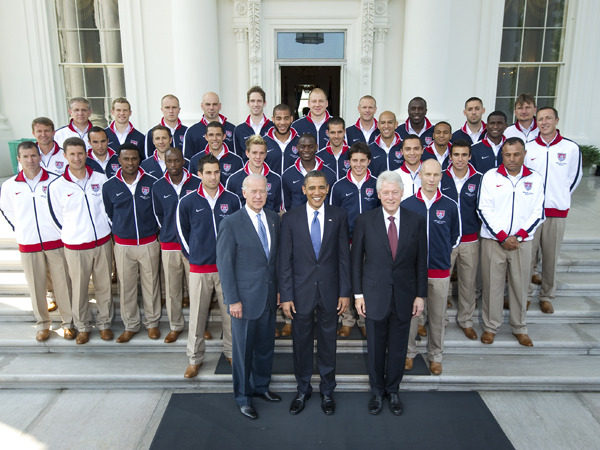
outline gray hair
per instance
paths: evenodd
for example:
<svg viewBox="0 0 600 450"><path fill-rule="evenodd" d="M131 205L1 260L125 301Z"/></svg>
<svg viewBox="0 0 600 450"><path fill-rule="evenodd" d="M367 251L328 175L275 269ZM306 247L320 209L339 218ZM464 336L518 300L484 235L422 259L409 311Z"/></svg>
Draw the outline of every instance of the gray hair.
<svg viewBox="0 0 600 450"><path fill-rule="evenodd" d="M382 172L377 178L376 189L378 193L381 189L384 183L392 183L396 184L399 188L403 190L404 186L403 185L402 179L400 175L394 171L387 171Z"/></svg>
<svg viewBox="0 0 600 450"><path fill-rule="evenodd" d="M258 174L250 173L243 181L242 186L242 190L244 191L248 189L248 184L253 180L259 180L263 182L266 187L267 182L267 178L260 174Z"/></svg>

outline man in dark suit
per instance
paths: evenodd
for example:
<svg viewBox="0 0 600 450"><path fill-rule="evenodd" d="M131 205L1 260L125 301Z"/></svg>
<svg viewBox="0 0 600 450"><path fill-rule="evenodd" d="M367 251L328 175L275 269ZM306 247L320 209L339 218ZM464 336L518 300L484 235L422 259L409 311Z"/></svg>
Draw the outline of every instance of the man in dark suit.
<svg viewBox="0 0 600 450"><path fill-rule="evenodd" d="M233 349L232 356L233 379L235 400L243 415L251 419L256 419L258 415L252 404L252 397L257 396L269 401L281 401L280 397L269 390L274 350L275 315L277 304L277 293L276 264L279 245L279 218L277 214L264 208L267 197L266 177L256 174L251 174L243 180L243 193L246 203L244 207L221 222L217 240L217 266L220 275L225 304L229 305L229 312L231 316Z"/></svg>
<svg viewBox="0 0 600 450"><path fill-rule="evenodd" d="M348 242L347 217L345 210L334 206L324 206L329 190L327 178L322 171L314 170L306 175L302 189L307 198L307 203L286 213L282 218L279 276L282 309L285 316L293 320L292 330L295 374L297 382L297 393L290 407L290 413L294 415L301 412L312 391L310 382L313 365L313 328L316 314L317 323L318 365L320 377L321 408L328 416L335 412L333 393L335 386L337 316L347 309L351 292L349 247Z"/></svg>
<svg viewBox="0 0 600 450"><path fill-rule="evenodd" d="M400 207L403 190L402 178L396 172L384 171L378 178L376 188L383 207L368 211L358 217L354 228L351 257L352 261L352 278L356 309L366 320L369 378L372 395L368 405L369 413L377 414L382 410L384 394L389 396L391 412L397 415L402 415L403 407L398 394L399 384L403 375L411 317L421 315L427 293L427 237L424 217Z"/></svg>

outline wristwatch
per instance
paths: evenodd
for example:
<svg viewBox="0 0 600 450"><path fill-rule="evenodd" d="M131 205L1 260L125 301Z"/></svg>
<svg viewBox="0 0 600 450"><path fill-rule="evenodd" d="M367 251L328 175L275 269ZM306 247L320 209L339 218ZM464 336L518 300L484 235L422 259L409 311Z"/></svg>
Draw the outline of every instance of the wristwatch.
<svg viewBox="0 0 600 450"><path fill-rule="evenodd" d="M519 243L523 241L523 237L519 235L518 236L517 234L516 239Z"/></svg>

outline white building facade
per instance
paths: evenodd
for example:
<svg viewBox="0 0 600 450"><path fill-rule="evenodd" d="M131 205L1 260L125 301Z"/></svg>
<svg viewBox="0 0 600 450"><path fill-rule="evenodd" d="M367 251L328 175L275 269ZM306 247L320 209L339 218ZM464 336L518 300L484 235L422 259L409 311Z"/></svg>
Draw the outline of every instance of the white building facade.
<svg viewBox="0 0 600 450"><path fill-rule="evenodd" d="M594 22L600 15L600 2L591 0L131 0L0 0L0 35L2 39L0 81L0 157L0 176L11 173L6 141L31 136L31 120L38 116L49 116L58 128L67 122L67 98L80 95L92 99L95 123L106 125L112 98L126 95L132 106L132 122L142 133L160 121L160 99L167 92L180 98L182 121L189 126L201 119L201 97L205 91L216 91L221 96L222 111L234 124L245 120L247 113L245 93L251 85L260 85L267 93L267 116L276 104L300 98L299 87L319 85L329 93L331 111L344 117L348 125L356 121L358 97L369 93L377 99L378 111L393 110L401 123L406 119L408 102L414 95L426 98L430 121L447 120L456 128L464 124L463 105L468 96L482 97L487 114L499 107L512 119L512 103L516 94L527 91L536 95L539 104L551 104L559 110L561 133L581 143L599 144L593 128L600 118L593 100L600 99L600 89L595 79L600 72L600 28Z"/></svg>

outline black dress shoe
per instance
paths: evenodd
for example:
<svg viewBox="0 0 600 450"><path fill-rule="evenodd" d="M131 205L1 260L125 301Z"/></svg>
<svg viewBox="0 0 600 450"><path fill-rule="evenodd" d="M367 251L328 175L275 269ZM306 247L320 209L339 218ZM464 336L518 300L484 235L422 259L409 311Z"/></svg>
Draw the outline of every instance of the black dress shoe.
<svg viewBox="0 0 600 450"><path fill-rule="evenodd" d="M273 392L269 391L266 391L266 392L258 394L258 393L253 395L256 397L261 398L267 401L272 402L279 402L281 401L281 397L277 394Z"/></svg>
<svg viewBox="0 0 600 450"><path fill-rule="evenodd" d="M256 411L253 406L240 406L240 410L241 414L253 420L258 418L258 415Z"/></svg>
<svg viewBox="0 0 600 450"><path fill-rule="evenodd" d="M297 393L290 406L289 410L290 414L295 415L299 414L304 408L305 406L305 402L309 399L311 394Z"/></svg>
<svg viewBox="0 0 600 450"><path fill-rule="evenodd" d="M321 394L321 408L323 412L327 415L333 415L335 412L335 408L336 406L335 401L332 395L327 395Z"/></svg>
<svg viewBox="0 0 600 450"><path fill-rule="evenodd" d="M375 415L379 414L382 410L383 406L383 397L379 395L373 395L369 401L368 404L368 409L370 414Z"/></svg>
<svg viewBox="0 0 600 450"><path fill-rule="evenodd" d="M403 405L401 401L400 402L399 394L397 393L391 393L389 394L390 410L394 415L399 416L403 413Z"/></svg>

